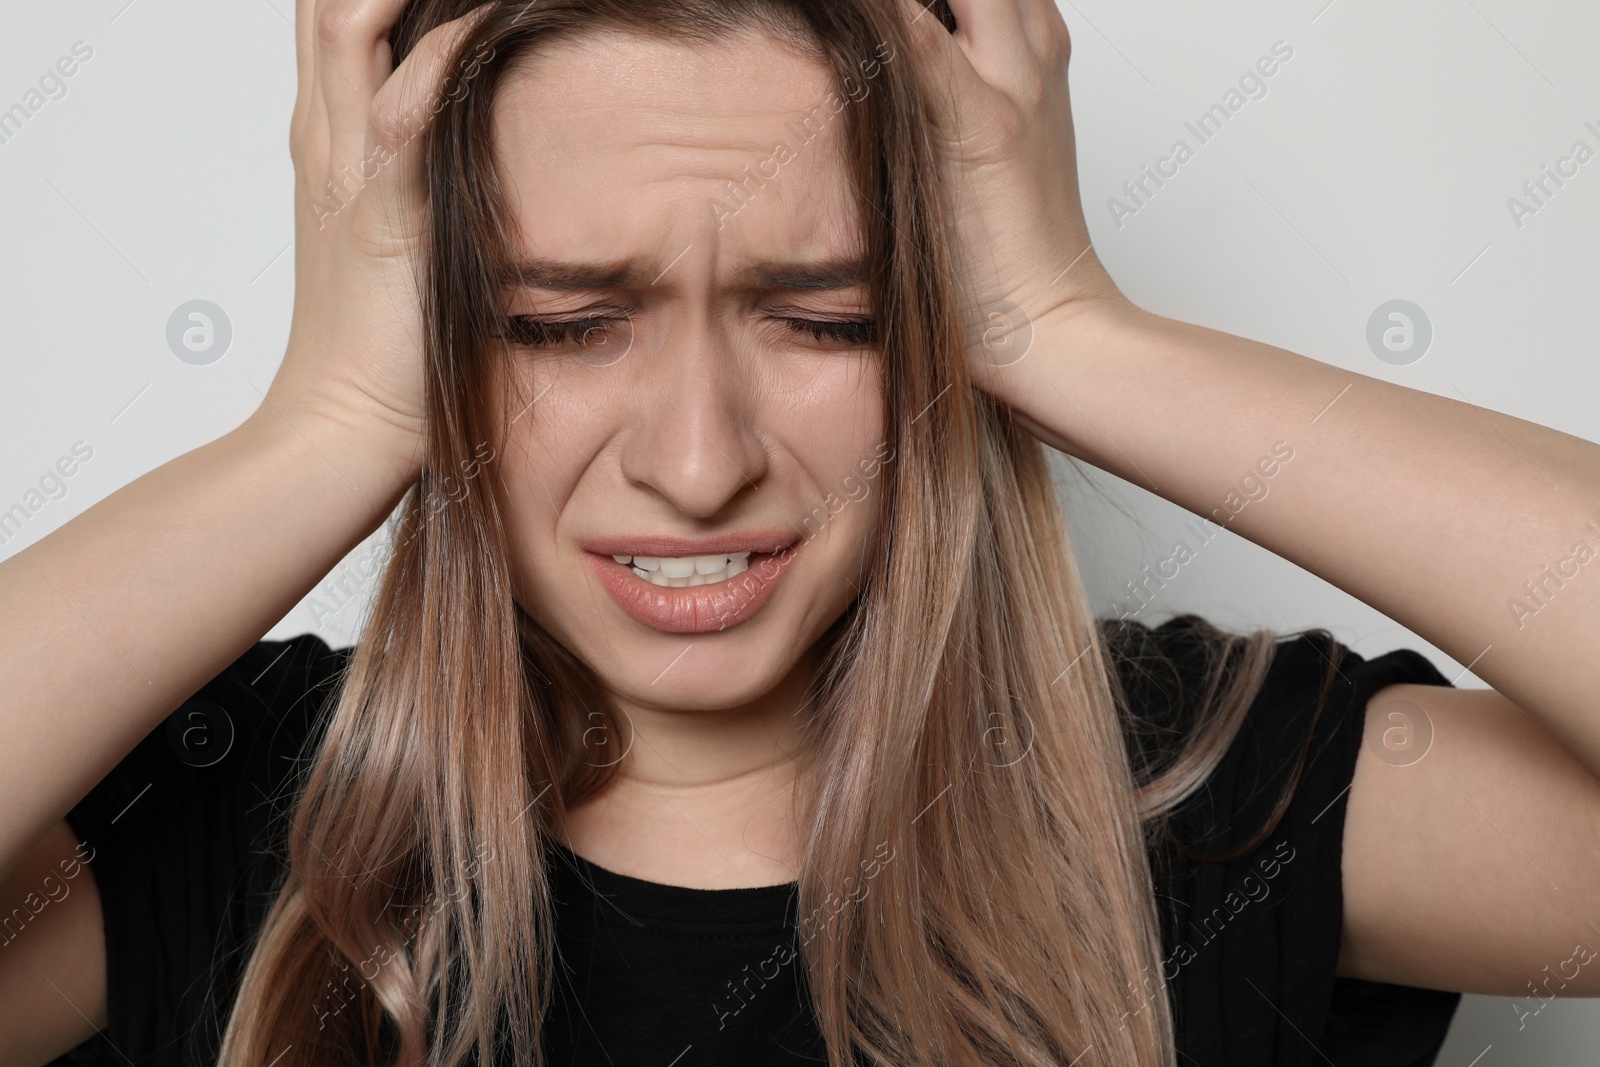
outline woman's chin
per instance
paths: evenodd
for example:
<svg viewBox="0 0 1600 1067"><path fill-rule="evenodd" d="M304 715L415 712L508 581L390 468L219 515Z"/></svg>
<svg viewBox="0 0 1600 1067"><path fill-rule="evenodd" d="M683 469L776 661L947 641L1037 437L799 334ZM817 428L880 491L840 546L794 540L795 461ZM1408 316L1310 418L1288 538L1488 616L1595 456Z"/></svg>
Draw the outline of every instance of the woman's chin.
<svg viewBox="0 0 1600 1067"><path fill-rule="evenodd" d="M680 642L678 652L663 658L655 653L638 661L643 669L633 666L618 668L614 661L594 673L602 686L614 697L631 705L677 711L721 711L748 706L770 695L794 666L793 662L764 661L735 653L724 654L690 641Z"/></svg>

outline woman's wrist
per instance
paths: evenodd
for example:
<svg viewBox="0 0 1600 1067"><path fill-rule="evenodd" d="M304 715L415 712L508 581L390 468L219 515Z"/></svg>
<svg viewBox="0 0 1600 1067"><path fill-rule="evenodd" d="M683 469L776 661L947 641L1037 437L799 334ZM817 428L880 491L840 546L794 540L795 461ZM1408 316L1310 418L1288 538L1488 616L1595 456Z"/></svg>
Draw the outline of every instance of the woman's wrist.
<svg viewBox="0 0 1600 1067"><path fill-rule="evenodd" d="M420 474L425 445L418 431L383 418L359 415L340 405L288 398L270 390L258 408L234 433L290 459L307 478L326 483L338 497L350 500L360 511L387 514Z"/></svg>
<svg viewBox="0 0 1600 1067"><path fill-rule="evenodd" d="M1022 418L1032 432L1056 449L1080 456L1097 450L1089 438L1101 434L1073 398L1092 383L1111 384L1103 376L1127 377L1142 347L1138 339L1165 320L1137 306L1112 287L1106 292L1055 304L1034 316L1025 308L1013 313L1011 351L992 347L974 360L975 383Z"/></svg>

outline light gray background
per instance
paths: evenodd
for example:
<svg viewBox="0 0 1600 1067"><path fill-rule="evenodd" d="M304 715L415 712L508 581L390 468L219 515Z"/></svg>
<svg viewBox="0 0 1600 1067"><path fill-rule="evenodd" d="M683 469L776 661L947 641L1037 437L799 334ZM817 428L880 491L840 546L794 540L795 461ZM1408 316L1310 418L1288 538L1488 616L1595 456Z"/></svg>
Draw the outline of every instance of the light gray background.
<svg viewBox="0 0 1600 1067"><path fill-rule="evenodd" d="M1073 77L1084 203L1097 250L1127 294L1151 310L1270 342L1345 367L1600 439L1600 372L1593 357L1591 300L1600 282L1600 157L1589 161L1519 227L1507 201L1581 139L1600 152L1600 79L1594 60L1600 10L1551 0L1429 0L1400 6L1367 0L1212 3L1089 0L1062 4L1075 42ZM285 145L295 83L291 0L85 0L74 4L12 5L0 20L0 112L16 103L81 40L94 54L0 151L0 361L0 511L25 500L47 469L81 440L94 453L0 550L8 556L143 472L230 429L254 409L282 354L292 306L292 172ZM1140 617L1194 609L1227 626L1327 627L1362 654L1419 647L1462 686L1482 684L1420 638L1304 571L1222 531ZM1167 555L1189 514L1113 477L1094 475L1113 507L1065 470L1070 511L1095 605L1108 613L1141 568ZM1590 1001L1554 1001L1520 1027L1510 1001L1466 997L1441 1067L1562 1067L1596 1062L1600 1012ZM352 640L374 569L370 542L273 630L273 637L314 630L336 645ZM1408 366L1380 362L1365 341L1368 316L1394 298L1419 304L1433 324L1431 349ZM232 320L232 347L209 366L177 360L165 341L169 315L195 298L216 302ZM1205 145L1187 128L1280 40L1294 53ZM1182 138L1195 156L1120 226L1106 203Z"/></svg>

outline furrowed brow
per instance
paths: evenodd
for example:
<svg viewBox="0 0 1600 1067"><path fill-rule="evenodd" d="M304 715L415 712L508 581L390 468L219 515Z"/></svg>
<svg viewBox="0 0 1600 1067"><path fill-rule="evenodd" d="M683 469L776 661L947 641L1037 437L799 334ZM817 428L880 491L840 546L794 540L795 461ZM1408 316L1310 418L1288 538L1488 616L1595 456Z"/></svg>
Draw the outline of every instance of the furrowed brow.
<svg viewBox="0 0 1600 1067"><path fill-rule="evenodd" d="M868 279L866 264L860 259L843 259L812 264L784 263L760 263L743 272L744 282L754 288L778 291L819 291L842 290L864 285Z"/></svg>
<svg viewBox="0 0 1600 1067"><path fill-rule="evenodd" d="M502 267L497 278L502 286L540 289L550 291L572 291L634 288L648 284L652 274L636 262L596 263L567 262L535 258L517 260Z"/></svg>
<svg viewBox="0 0 1600 1067"><path fill-rule="evenodd" d="M636 261L609 263L567 262L536 258L518 260L503 267L498 275L502 286L542 289L548 291L570 291L641 288L649 285L661 275ZM752 288L774 291L826 291L850 289L867 283L866 263L858 259L841 259L808 264L772 262L759 263L741 272L743 282Z"/></svg>

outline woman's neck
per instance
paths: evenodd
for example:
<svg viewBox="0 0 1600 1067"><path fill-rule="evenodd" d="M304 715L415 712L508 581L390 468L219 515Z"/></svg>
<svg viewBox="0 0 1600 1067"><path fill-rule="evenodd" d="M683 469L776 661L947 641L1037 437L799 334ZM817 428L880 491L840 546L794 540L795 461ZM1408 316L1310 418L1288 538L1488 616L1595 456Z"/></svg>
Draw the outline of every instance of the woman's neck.
<svg viewBox="0 0 1600 1067"><path fill-rule="evenodd" d="M709 889L775 885L796 879L800 845L791 808L795 777L791 760L713 782L681 783L649 781L620 776L599 793L567 812L568 846L600 867L622 874L666 884Z"/></svg>
<svg viewBox="0 0 1600 1067"><path fill-rule="evenodd" d="M801 844L794 802L804 756L801 731L807 711L804 703L815 665L800 665L785 681L748 706L714 711L661 709L615 700L633 734L615 777L601 791L567 811L567 844L578 854L608 870L661 883L698 888L738 888L786 883L797 878Z"/></svg>

